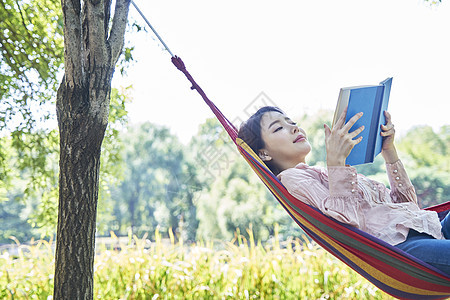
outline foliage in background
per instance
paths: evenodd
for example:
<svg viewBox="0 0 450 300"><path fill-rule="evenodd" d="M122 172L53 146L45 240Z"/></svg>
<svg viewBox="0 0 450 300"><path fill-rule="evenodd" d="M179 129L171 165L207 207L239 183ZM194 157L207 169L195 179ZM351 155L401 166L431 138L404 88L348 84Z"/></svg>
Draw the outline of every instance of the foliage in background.
<svg viewBox="0 0 450 300"><path fill-rule="evenodd" d="M415 187L419 202L422 207L426 207L449 201L450 201L450 125L444 125L436 132L429 126L418 126L411 129L398 143L398 148L405 157L406 166L412 182Z"/></svg>
<svg viewBox="0 0 450 300"><path fill-rule="evenodd" d="M62 21L59 10L60 2L56 0L24 1L3 0L0 4L0 20L0 59L2 63L0 69L0 130L6 129L27 132L31 131L38 121L43 121L50 118L53 113L49 111L49 105L54 97L59 79L63 57L63 46ZM42 120L35 119L38 112Z"/></svg>
<svg viewBox="0 0 450 300"><path fill-rule="evenodd" d="M189 240L194 240L198 224L196 212L196 207L193 203L194 193L199 188L195 174L195 167L185 157L183 146L175 136L171 134L168 128L153 125L149 123L145 123L138 126L128 127L122 138L124 147L123 168L123 179L115 185L110 184L111 196L108 200L113 207L112 213L113 217L110 224L118 234L126 234L130 228L134 234L141 235L155 230L157 226L161 226L166 232L169 227L176 232L183 231Z"/></svg>
<svg viewBox="0 0 450 300"><path fill-rule="evenodd" d="M308 140L312 147L311 152L307 157L307 163L310 165L326 166L326 150L325 143L324 124L328 124L330 126L332 125L328 123L332 120L333 112L326 110L321 110L312 115L306 114L293 119L297 122L298 126L305 130Z"/></svg>
<svg viewBox="0 0 450 300"><path fill-rule="evenodd" d="M54 184L52 175L54 171L51 165L57 145L57 139L56 134L46 127L55 115L53 105L62 64L63 50L62 21L59 15L59 1L54 0L34 1L19 1L5 0L0 3L0 62L0 119L0 178L0 193L11 189L11 184L18 176L27 178L27 184L21 185L24 189L22 193L28 197L36 197L38 191Z"/></svg>
<svg viewBox="0 0 450 300"><path fill-rule="evenodd" d="M246 225L252 223L257 239L266 240L272 235L274 222L279 222L281 236L298 236L301 232L238 154L216 119L207 119L187 147L183 147L176 138L167 133L159 142L166 144L158 148L139 149L139 142L122 141L121 136L127 120L126 104L129 100L129 88L112 91L109 124L103 145L99 206L98 231L102 234L112 229L123 235L131 228L139 234L152 230L159 225L166 229L170 227L181 231L192 240L196 238L230 238L237 227L243 232ZM0 229L0 242L7 242L12 234L23 240L54 233L57 213L57 186L58 136L51 123L54 118L54 98L61 74L63 44L59 2L55 0L33 1L21 1L4 0L0 5L0 54L0 129L11 134L0 136L0 213L2 225ZM429 127L423 126L411 129L405 137L397 139L397 144L423 207L449 200L450 172L450 126L445 126L437 133ZM322 124L331 120L332 112L326 110L296 118L298 124L305 129L313 149L308 158L308 164L325 166L325 149ZM383 161L379 156L374 164L358 166L357 171L388 185ZM128 66L133 63L132 44L127 40L123 58L119 63L120 72L125 74ZM125 189L139 182L140 200L134 204ZM134 159L143 158L146 152L160 152L153 157L147 156L147 174L143 165L133 169ZM142 31L141 27L136 23L129 25L129 30ZM127 162L121 160L125 146L129 156ZM149 142L155 136L143 136Z"/></svg>
<svg viewBox="0 0 450 300"><path fill-rule="evenodd" d="M300 236L301 231L290 218L237 151L235 146L216 119L212 118L200 125L198 134L192 138L189 146L191 158L195 162L203 188L196 201L199 223L197 238L207 240L212 238L221 239L230 239L234 233L238 229L245 234L245 228L251 223L256 240L267 241L274 233L274 223L280 224L280 235L284 238L291 236Z"/></svg>
<svg viewBox="0 0 450 300"><path fill-rule="evenodd" d="M0 144L4 150L6 168L8 169L7 179L0 188L0 243L9 241L9 237L13 235L23 241L35 237L45 237L54 235L57 218L59 142L58 131L54 130L40 130L35 133L20 133L20 144L14 146L18 132L14 132L9 136L0 137ZM99 213L106 216L111 215L112 208L107 201L109 193L108 185L120 180L123 170L123 166L120 161L123 146L119 139L119 135L127 121L126 103L130 101L127 92L128 88L120 90L113 89L111 93L111 112L109 116L109 125L106 131L101 167L101 176ZM102 228L108 217L100 218L99 226Z"/></svg>
<svg viewBox="0 0 450 300"><path fill-rule="evenodd" d="M273 234L273 225L276 221L281 226L280 233L284 237L301 235L301 230L295 225L239 155L227 137L221 135L221 127L213 118L203 124L198 135L194 137L187 151L182 151L182 147L175 137L166 129L147 124L140 128L130 128L124 142L118 138L119 130L110 127L109 142L104 145L112 149L105 151L103 168L108 168L103 172L100 211L98 220L100 234L114 229L117 234L125 235L130 227L138 234L151 231L159 225L165 229L171 227L178 231L179 224L190 240L214 238L229 239L237 227L244 233L244 228L251 222L257 239L265 241ZM12 234L27 239L33 236L32 231L24 222L31 216L38 228L46 224L54 224L56 214L45 213L56 209L56 201L42 201L43 197L34 197L35 201L15 203L11 198L20 198L20 192L17 188L10 193L11 200L2 204L0 212L5 225L1 235L5 243ZM432 166L420 168L411 164L408 169L423 207L448 200L448 173L436 171ZM320 135L323 122L327 117L326 113L315 116L303 116L298 125L305 127L313 147L310 161L315 160L317 164L324 164L322 149L323 140ZM359 171L387 184L382 158L378 157L374 164L358 167ZM122 115L124 123L126 116L121 108L125 105L126 98L115 92L112 98L113 107L119 111L110 116ZM423 141L420 145L427 148L428 154L440 148ZM119 150L126 146L127 155L123 163L110 163L121 161ZM399 141L399 148L404 148L408 141L408 135ZM414 153L410 155L403 154L405 164L409 164ZM443 129L439 138L449 140ZM415 140L419 140L420 132L412 132ZM412 147L416 152L420 152L420 147ZM139 195L136 200L131 199L137 192ZM176 174L176 180L167 181ZM446 159L445 151L440 157ZM143 132L133 135L133 131ZM427 130L426 137L431 134ZM16 225L20 221L23 226ZM437 142L435 138L429 140Z"/></svg>
<svg viewBox="0 0 450 300"><path fill-rule="evenodd" d="M0 212L12 207L23 208L17 212L20 220L28 221L32 227L40 228L34 234L50 235L54 233L57 215L59 140L55 119L55 106L56 91L62 76L63 48L63 26L59 0L22 1L2 0L0 6L0 75L0 152ZM125 104L129 102L128 87L119 91L114 88L111 92L111 102L108 126L103 147L100 192L100 213L108 214L110 210L105 199L108 194L107 185L120 177L121 170L119 161L121 145L118 141L119 130L127 121ZM129 45L123 49L125 54L119 62L120 71L124 73L133 60L132 52L133 48ZM9 232L11 224L3 219L1 228ZM9 237L0 233L0 243ZM141 30L130 25L128 30ZM21 235L30 237L29 231Z"/></svg>
<svg viewBox="0 0 450 300"><path fill-rule="evenodd" d="M237 232L234 238L230 242L210 243L200 243L185 247L182 241L176 243L173 236L168 240L163 240L161 234L156 231L151 243L145 236L141 239L130 236L127 241L120 240L113 235L107 246L99 245L100 250L95 259L95 298L106 299L278 299L394 299L376 288L372 284L315 244L301 239L280 241L276 232L273 240L264 246L255 242L251 229L247 232L248 240ZM20 245L16 256L0 253L0 299L29 298L47 299L53 292L53 261L52 242L39 241L32 246Z"/></svg>
<svg viewBox="0 0 450 300"><path fill-rule="evenodd" d="M408 155L411 161L411 167L416 168L440 166L438 168L444 172L450 172L450 125L445 125L440 128L438 132L434 132L433 128L429 126L417 126L410 129L404 137L399 141L399 150Z"/></svg>
<svg viewBox="0 0 450 300"><path fill-rule="evenodd" d="M159 226L165 231L171 226L176 233L182 233L184 238L189 240L230 239L237 228L246 235L244 229L251 223L256 240L266 241L273 235L274 223L278 223L280 236L285 239L290 236L298 237L303 233L269 192L242 158L216 119L208 119L200 126L198 134L193 137L189 145L185 146L166 128L147 123L125 129L127 90L112 92L110 123L102 157L102 169L98 224L98 233L103 236L113 229L118 235L126 235L130 228L137 236L152 231ZM397 138L397 145L402 160L415 187L422 207L426 207L450 200L449 144L450 138L449 126L443 126L437 133L428 127L412 128L406 135ZM0 204L0 214L2 225L0 229L0 243L10 242L9 235L17 236L23 242L34 236L39 238L39 233L52 231L56 220L56 195L46 198L42 195L52 196L50 180L48 187L26 201L23 192L27 184L28 171L15 168L18 164L10 147L11 139L3 139L2 144L10 155L9 167L15 174L14 188L9 188L3 198L10 199ZM325 157L323 135L323 124L329 120L331 112L323 111L317 114L301 116L295 119L306 131L313 149L308 159L309 164L325 165ZM358 166L358 172L388 185L383 159L380 155L373 164ZM49 162L49 170L56 169L56 159L50 159L50 155L44 158Z"/></svg>

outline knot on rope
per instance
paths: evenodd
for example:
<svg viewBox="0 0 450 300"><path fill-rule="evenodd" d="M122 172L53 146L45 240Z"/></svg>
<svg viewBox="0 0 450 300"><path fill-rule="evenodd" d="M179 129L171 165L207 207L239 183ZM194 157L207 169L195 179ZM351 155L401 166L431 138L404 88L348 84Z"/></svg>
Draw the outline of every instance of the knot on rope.
<svg viewBox="0 0 450 300"><path fill-rule="evenodd" d="M183 61L177 56L172 56L171 61L172 59L172 62L177 68L178 69L181 71L185 70L186 69Z"/></svg>

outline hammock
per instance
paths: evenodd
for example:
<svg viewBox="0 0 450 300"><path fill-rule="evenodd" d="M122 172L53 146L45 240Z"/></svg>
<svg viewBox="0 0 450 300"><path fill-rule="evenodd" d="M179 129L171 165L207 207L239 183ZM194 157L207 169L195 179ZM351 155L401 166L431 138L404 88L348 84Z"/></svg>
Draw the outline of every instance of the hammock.
<svg viewBox="0 0 450 300"><path fill-rule="evenodd" d="M325 215L317 209L306 204L293 197L276 177L245 142L238 138L238 132L234 125L229 121L206 95L187 70L181 58L173 55L133 1L132 3L168 51L172 56L172 63L185 75L192 85L191 89L195 89L199 93L215 115L236 145L238 150L250 166L292 218L312 239L329 252L338 258L383 291L395 297L403 299L445 299L450 297L450 277L434 267L385 242L370 235L356 228L340 222ZM427 209L437 211L441 219L450 211L450 201Z"/></svg>
<svg viewBox="0 0 450 300"><path fill-rule="evenodd" d="M310 237L325 249L334 255L386 293L399 298L408 299L444 299L450 296L450 277L446 275L434 267L423 262L401 250L354 227L342 223L325 215L318 210L298 200L290 194L278 179L267 167L246 143L237 137L237 130L234 126L208 98L204 92L185 68L183 61L178 56L172 56L172 62L188 79L192 85L191 89L195 89L199 93L221 123L237 147L239 151L255 172L293 219ZM427 208L439 212L442 219L450 209L450 201L430 208Z"/></svg>

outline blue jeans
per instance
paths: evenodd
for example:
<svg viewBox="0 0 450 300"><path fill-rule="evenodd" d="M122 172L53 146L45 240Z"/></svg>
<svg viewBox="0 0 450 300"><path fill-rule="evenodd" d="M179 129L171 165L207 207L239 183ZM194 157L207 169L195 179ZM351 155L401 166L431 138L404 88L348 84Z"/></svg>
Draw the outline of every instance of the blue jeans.
<svg viewBox="0 0 450 300"><path fill-rule="evenodd" d="M445 240L436 239L427 234L421 233L410 229L407 240L395 246L398 248L433 266L442 271L450 276L450 213L448 213L446 217L441 221L442 227L442 232L445 238Z"/></svg>

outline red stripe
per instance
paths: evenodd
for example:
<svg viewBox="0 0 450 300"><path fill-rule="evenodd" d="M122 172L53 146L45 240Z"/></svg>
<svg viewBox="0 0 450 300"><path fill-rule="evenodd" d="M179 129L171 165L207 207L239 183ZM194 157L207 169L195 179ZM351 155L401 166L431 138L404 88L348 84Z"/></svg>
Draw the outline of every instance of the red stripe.
<svg viewBox="0 0 450 300"><path fill-rule="evenodd" d="M363 252L357 250L347 245L337 242L345 249L369 264L383 273L407 285L408 285L425 290L440 292L449 292L449 287L445 287L441 285L432 283L415 277L405 272L400 269L394 267L381 260L375 258ZM400 260L411 265L415 268L420 269L428 273L432 274L432 271L425 267L412 261L405 261L401 255ZM398 254L390 250L384 253L393 257L397 256ZM445 277L441 277L445 279Z"/></svg>
<svg viewBox="0 0 450 300"><path fill-rule="evenodd" d="M430 210L438 212L443 212L449 210L450 210L450 201L447 202L433 206L425 208L426 210Z"/></svg>

